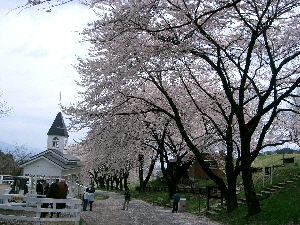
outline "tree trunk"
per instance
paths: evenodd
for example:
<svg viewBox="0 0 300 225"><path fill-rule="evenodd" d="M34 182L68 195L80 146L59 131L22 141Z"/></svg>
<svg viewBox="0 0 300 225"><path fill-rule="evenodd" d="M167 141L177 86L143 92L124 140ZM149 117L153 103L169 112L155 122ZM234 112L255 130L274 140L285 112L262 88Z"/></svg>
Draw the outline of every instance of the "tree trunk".
<svg viewBox="0 0 300 225"><path fill-rule="evenodd" d="M251 163L250 145L250 141L246 138L251 135L247 135L242 140L241 146L242 146L241 150L242 154L241 153L242 171L242 176L245 194L248 211L248 216L254 215L260 213L261 211L260 203L255 191L251 170L250 171Z"/></svg>
<svg viewBox="0 0 300 225"><path fill-rule="evenodd" d="M107 177L106 180L106 189L109 190L109 179L111 178Z"/></svg>
<svg viewBox="0 0 300 225"><path fill-rule="evenodd" d="M233 212L238 206L236 192L236 187L237 177L239 173L237 170L234 170L233 157L233 152L232 141L231 128L227 129L227 143L226 141L227 147L227 153L225 157L225 167L227 183L227 188L224 194L225 194L225 198L226 202L227 210L228 213Z"/></svg>
<svg viewBox="0 0 300 225"><path fill-rule="evenodd" d="M151 164L147 175L144 181L143 182L143 191L145 191L146 186L149 181L155 167L155 163L157 158L156 159L151 161Z"/></svg>
<svg viewBox="0 0 300 225"><path fill-rule="evenodd" d="M120 182L119 178L116 176L115 176L116 190L119 190L119 186Z"/></svg>
<svg viewBox="0 0 300 225"><path fill-rule="evenodd" d="M143 154L139 154L138 158L139 164L139 181L140 185L139 192L140 193L144 190L143 183L143 174L144 160L144 156Z"/></svg>
<svg viewBox="0 0 300 225"><path fill-rule="evenodd" d="M168 187L169 193L169 199L172 199L172 197L176 192L176 186L177 186L176 182L172 182L172 179L170 183L169 181Z"/></svg>
<svg viewBox="0 0 300 225"><path fill-rule="evenodd" d="M128 180L129 172L125 172L123 173L124 175L124 188L127 189L128 187Z"/></svg>
<svg viewBox="0 0 300 225"><path fill-rule="evenodd" d="M225 196L227 211L229 213L234 211L238 206L237 202L236 189L236 177L232 176L233 177L227 177L228 188L226 190L224 194Z"/></svg>
<svg viewBox="0 0 300 225"><path fill-rule="evenodd" d="M123 190L123 180L124 179L120 178L120 190Z"/></svg>
<svg viewBox="0 0 300 225"><path fill-rule="evenodd" d="M250 166L246 167L248 168L243 168L242 175L243 182L244 186L245 195L247 204L248 212L248 216L254 215L260 213L261 211L260 203L258 198L256 194L253 182L252 175L250 170Z"/></svg>
<svg viewBox="0 0 300 225"><path fill-rule="evenodd" d="M109 190L113 190L113 182L114 180L112 176L111 177L110 183L111 185L111 189Z"/></svg>

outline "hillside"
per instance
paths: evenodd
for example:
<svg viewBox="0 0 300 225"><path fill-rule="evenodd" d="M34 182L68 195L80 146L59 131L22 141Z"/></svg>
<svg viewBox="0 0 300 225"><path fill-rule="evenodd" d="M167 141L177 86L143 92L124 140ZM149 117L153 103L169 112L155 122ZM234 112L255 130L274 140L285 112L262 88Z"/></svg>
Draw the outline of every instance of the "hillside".
<svg viewBox="0 0 300 225"><path fill-rule="evenodd" d="M244 216L247 214L247 208L245 202L240 202L239 208L234 213L227 214L225 209L222 209L219 213L208 216L211 218L225 224L233 224L237 225L252 224L258 225L263 224L269 225L288 224L290 225L295 224L300 224L300 171L299 167L300 161L300 154L284 154L285 158L295 157L295 163L299 164L296 166L282 166L282 162L283 154L275 154L271 155L258 156L252 167L275 166L273 172L272 185L271 180L266 178L263 187L263 179L262 172L253 173L253 178L255 185L256 192L260 200L262 212L258 215L248 218ZM240 200L244 199L243 192L238 197Z"/></svg>
<svg viewBox="0 0 300 225"><path fill-rule="evenodd" d="M282 163L282 159L284 158L282 157L287 158L295 157L295 163L298 163L299 166L300 162L300 154L274 154L270 155L266 155L258 156L257 158L252 165L254 167L261 167L266 166L281 165Z"/></svg>
<svg viewBox="0 0 300 225"><path fill-rule="evenodd" d="M2 141L0 141L0 151L4 152L5 153L9 151L14 151L16 147L16 146ZM33 154L37 154L43 151L43 150L36 148L31 148L26 146L22 146L27 152L32 152ZM19 147L21 147L21 146L17 146Z"/></svg>

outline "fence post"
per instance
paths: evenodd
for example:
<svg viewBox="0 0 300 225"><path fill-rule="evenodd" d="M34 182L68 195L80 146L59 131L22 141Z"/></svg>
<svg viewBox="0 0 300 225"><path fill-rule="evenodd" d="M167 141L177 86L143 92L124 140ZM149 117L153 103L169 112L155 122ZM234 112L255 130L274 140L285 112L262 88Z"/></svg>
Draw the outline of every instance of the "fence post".
<svg viewBox="0 0 300 225"><path fill-rule="evenodd" d="M79 225L80 219L80 211L78 212L76 212L76 218L75 225ZM74 202L75 209L77 209L81 208L81 204L75 204Z"/></svg>
<svg viewBox="0 0 300 225"><path fill-rule="evenodd" d="M36 217L39 218L40 218L41 214L41 210L40 212L41 208L41 199L38 199L37 205L37 209L40 209L36 211ZM36 221L35 225L40 225L40 220L39 220L37 221Z"/></svg>

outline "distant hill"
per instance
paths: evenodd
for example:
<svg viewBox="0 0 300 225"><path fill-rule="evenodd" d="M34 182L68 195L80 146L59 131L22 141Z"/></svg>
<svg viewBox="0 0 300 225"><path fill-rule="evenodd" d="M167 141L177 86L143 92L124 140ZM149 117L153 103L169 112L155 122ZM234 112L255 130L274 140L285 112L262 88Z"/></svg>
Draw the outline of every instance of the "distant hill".
<svg viewBox="0 0 300 225"><path fill-rule="evenodd" d="M1 141L0 142L0 150L5 153L8 151L13 151L15 149L15 145L9 144L5 142ZM42 152L43 150L36 148L31 148L27 146L24 146L24 150L25 149L29 152L33 152L31 153L36 154Z"/></svg>
<svg viewBox="0 0 300 225"><path fill-rule="evenodd" d="M300 154L300 150L299 149L283 148L281 149L279 149L271 151L265 151L260 155L266 155L281 154Z"/></svg>

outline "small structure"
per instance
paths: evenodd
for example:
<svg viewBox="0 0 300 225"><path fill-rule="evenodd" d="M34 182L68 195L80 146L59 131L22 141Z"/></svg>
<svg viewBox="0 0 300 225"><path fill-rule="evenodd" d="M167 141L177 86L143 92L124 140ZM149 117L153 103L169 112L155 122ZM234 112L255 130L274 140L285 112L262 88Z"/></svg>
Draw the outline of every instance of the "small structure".
<svg viewBox="0 0 300 225"><path fill-rule="evenodd" d="M205 173L198 160L195 160L193 164L190 167L188 172L188 176L192 179L209 179L209 176ZM210 168L214 174L221 178L225 177L225 173L219 168L218 163L216 160L208 160L207 158L208 154L206 153L202 153L202 157L203 157L206 163L209 163Z"/></svg>
<svg viewBox="0 0 300 225"><path fill-rule="evenodd" d="M283 154L283 159L280 160L283 160L283 165L286 166L295 166L294 159L296 157L284 158L284 156Z"/></svg>
<svg viewBox="0 0 300 225"><path fill-rule="evenodd" d="M68 153L67 150L68 137L69 137L61 112L59 112L56 117L54 121L47 134L48 135L47 144L47 150L31 157L28 161L20 166L24 168L23 175L30 177L30 194L35 194L35 186L38 180L45 180L51 183L56 179L65 180L69 188L69 197L77 197L81 191L79 184L79 180L82 164L78 158Z"/></svg>

